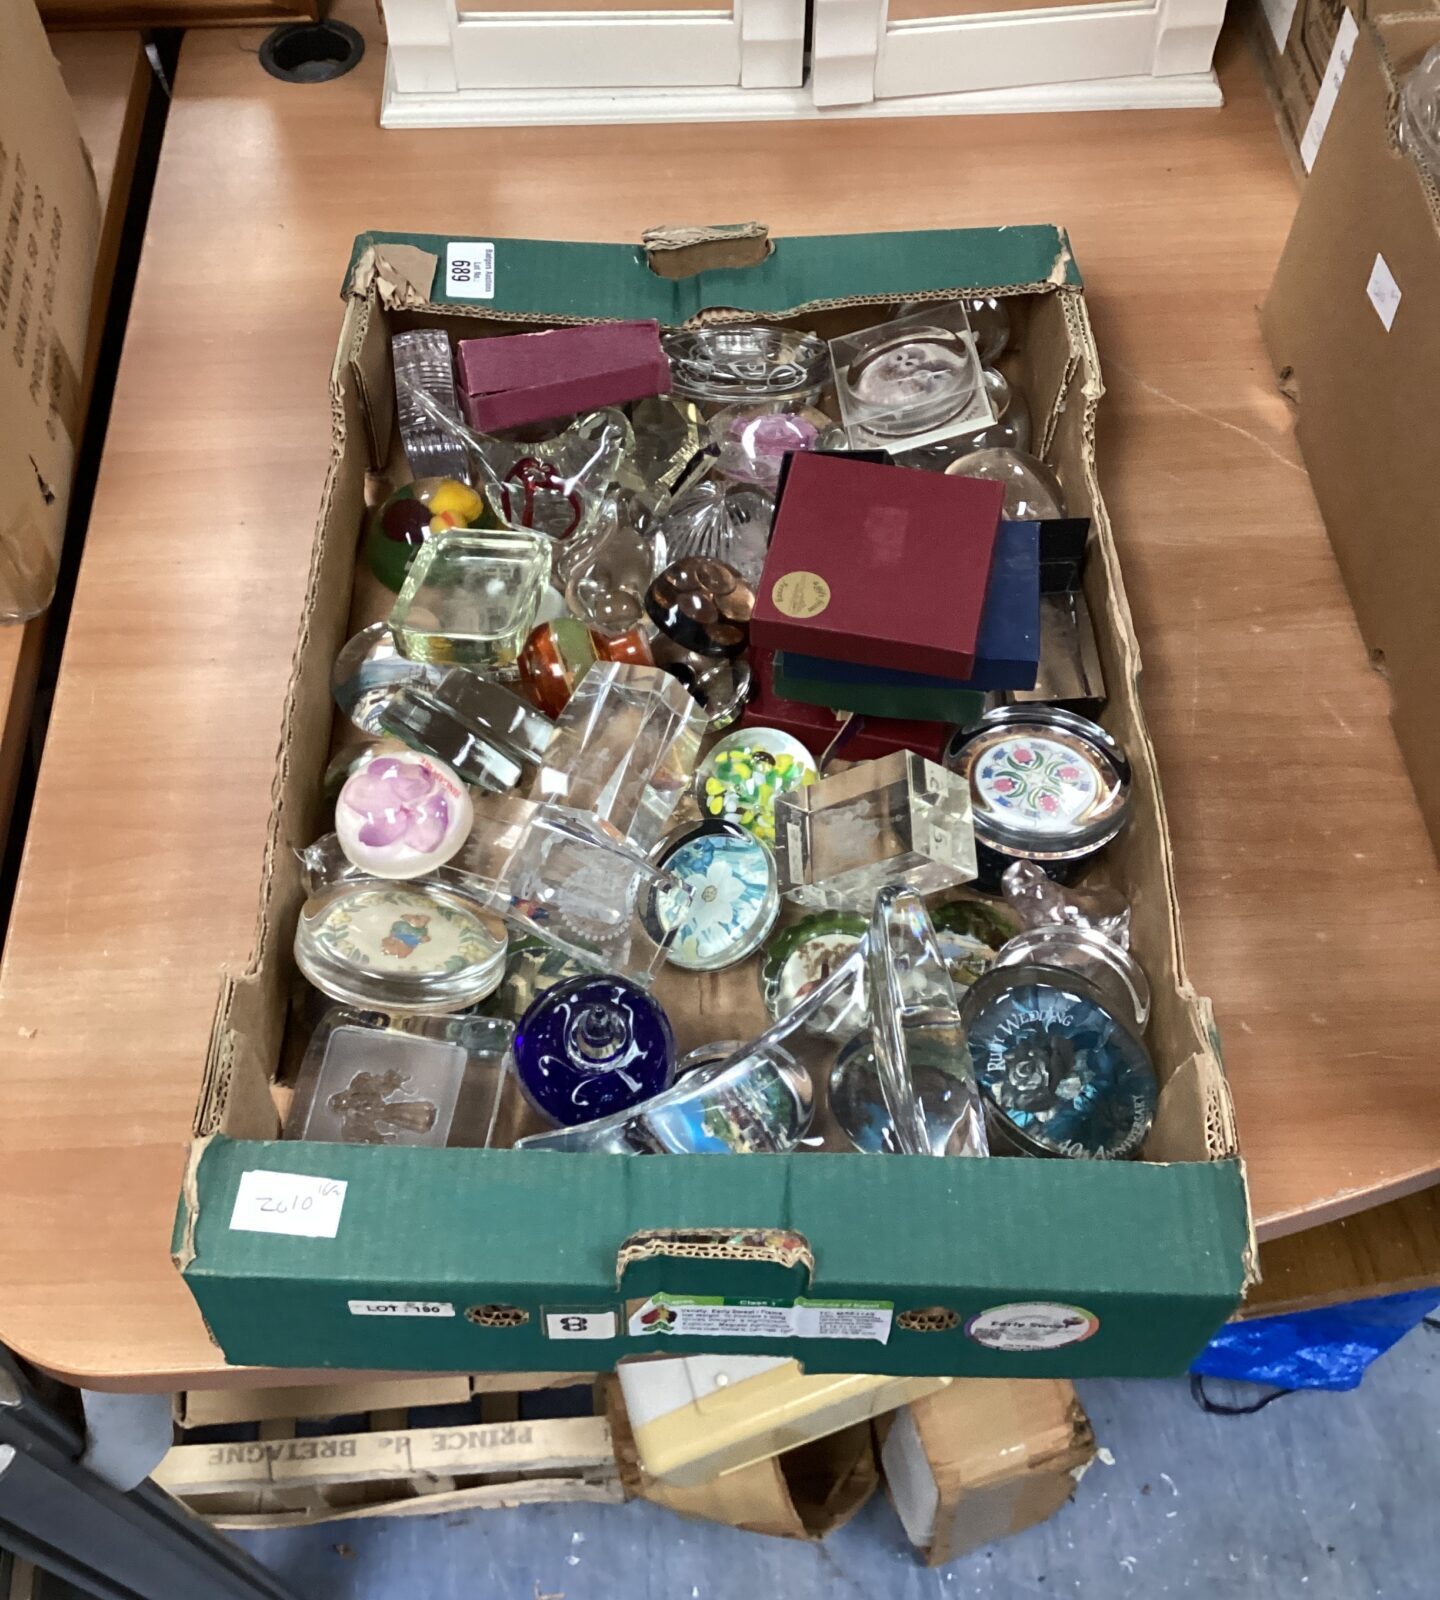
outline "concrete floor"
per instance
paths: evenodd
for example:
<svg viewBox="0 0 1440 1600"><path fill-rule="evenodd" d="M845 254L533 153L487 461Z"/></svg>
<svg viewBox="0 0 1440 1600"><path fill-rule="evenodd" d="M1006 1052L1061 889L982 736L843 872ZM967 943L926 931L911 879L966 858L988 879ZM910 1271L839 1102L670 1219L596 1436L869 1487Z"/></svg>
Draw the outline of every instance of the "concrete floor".
<svg viewBox="0 0 1440 1600"><path fill-rule="evenodd" d="M918 1567L883 1493L823 1545L810 1547L685 1521L650 1505L539 1507L436 1518L376 1520L244 1536L242 1542L308 1600L680 1600L847 1597L922 1600L961 1595L989 1600L1082 1593L1112 1600L1264 1596L1282 1600L1433 1600L1440 1591L1440 1520L1435 1513L1435 1486L1440 1477L1440 1335L1422 1327L1409 1334L1349 1394L1296 1393L1249 1417L1213 1417L1197 1409L1184 1382L1087 1382L1079 1387L1100 1441L1114 1464L1095 1463L1069 1506L1049 1522L935 1572Z"/></svg>

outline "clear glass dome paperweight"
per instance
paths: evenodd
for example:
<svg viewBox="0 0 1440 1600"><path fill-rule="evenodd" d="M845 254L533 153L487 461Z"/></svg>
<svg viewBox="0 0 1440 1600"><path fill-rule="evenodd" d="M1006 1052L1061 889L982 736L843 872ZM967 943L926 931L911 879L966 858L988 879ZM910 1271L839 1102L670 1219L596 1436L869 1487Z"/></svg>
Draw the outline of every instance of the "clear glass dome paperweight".
<svg viewBox="0 0 1440 1600"><path fill-rule="evenodd" d="M337 656L331 675L332 695L343 714L360 730L373 736L383 732L379 715L386 704L403 687L435 681L441 669L429 662L409 660L398 651L388 622L376 622L351 638Z"/></svg>
<svg viewBox="0 0 1440 1600"><path fill-rule="evenodd" d="M1433 182L1440 183L1440 44L1431 48L1417 66L1407 73L1401 85L1398 130L1401 145Z"/></svg>
<svg viewBox="0 0 1440 1600"><path fill-rule="evenodd" d="M398 651L408 659L478 668L512 667L534 622L550 571L550 545L541 535L512 529L445 532L432 538L418 551L389 619Z"/></svg>
<svg viewBox="0 0 1440 1600"><path fill-rule="evenodd" d="M1002 515L1007 520L1055 520L1067 516L1064 491L1054 471L1037 457L1020 449L998 446L965 453L946 467L946 474L999 482L1005 487Z"/></svg>

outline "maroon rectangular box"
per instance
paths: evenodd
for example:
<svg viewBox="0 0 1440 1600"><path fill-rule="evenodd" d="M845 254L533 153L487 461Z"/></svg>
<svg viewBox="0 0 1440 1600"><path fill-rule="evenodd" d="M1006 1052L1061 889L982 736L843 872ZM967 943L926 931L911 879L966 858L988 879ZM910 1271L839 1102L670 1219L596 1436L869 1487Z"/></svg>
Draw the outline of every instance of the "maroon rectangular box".
<svg viewBox="0 0 1440 1600"><path fill-rule="evenodd" d="M974 670L979 632L1004 497L1002 484L819 454L793 457L776 517L751 625L751 637L761 648L790 650L828 659L968 679Z"/></svg>
<svg viewBox="0 0 1440 1600"><path fill-rule="evenodd" d="M480 432L493 432L670 392L670 368L661 346L657 321L632 321L559 328L538 332L459 341L458 350L460 400L468 423Z"/></svg>
<svg viewBox="0 0 1440 1600"><path fill-rule="evenodd" d="M797 738L818 760L835 739L845 722L840 714L828 708L783 699L774 694L772 653L752 648L750 655L753 683L752 694L741 717L739 726L776 728ZM898 750L911 750L939 763L953 729L940 722L856 716L843 744L836 752L836 760L853 761L877 759Z"/></svg>

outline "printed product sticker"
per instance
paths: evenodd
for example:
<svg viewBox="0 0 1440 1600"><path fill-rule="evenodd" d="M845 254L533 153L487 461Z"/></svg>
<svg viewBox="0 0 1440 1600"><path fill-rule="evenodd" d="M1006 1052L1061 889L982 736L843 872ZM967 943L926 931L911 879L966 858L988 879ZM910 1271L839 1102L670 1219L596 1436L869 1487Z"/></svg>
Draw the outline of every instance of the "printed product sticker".
<svg viewBox="0 0 1440 1600"><path fill-rule="evenodd" d="M1089 1339L1100 1327L1099 1317L1077 1306L1048 1302L1019 1302L989 1308L969 1320L965 1331L969 1337L987 1348L1004 1351L1023 1352L1052 1350Z"/></svg>
<svg viewBox="0 0 1440 1600"><path fill-rule="evenodd" d="M453 1318L456 1314L454 1304L445 1302L406 1300L350 1300L347 1305L351 1316L368 1316L422 1318Z"/></svg>
<svg viewBox="0 0 1440 1600"><path fill-rule="evenodd" d="M728 1301L718 1297L681 1296L658 1293L630 1312L628 1330L631 1336L665 1336L720 1338L741 1337L823 1339L860 1339L888 1343L893 1316L893 1303L806 1299L790 1302Z"/></svg>

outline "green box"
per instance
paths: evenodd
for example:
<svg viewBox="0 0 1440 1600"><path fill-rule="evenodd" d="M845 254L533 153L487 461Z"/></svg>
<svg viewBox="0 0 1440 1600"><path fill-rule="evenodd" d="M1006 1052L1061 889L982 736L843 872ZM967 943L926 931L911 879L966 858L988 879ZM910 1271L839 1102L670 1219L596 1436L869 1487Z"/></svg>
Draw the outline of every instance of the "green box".
<svg viewBox="0 0 1440 1600"><path fill-rule="evenodd" d="M966 727L983 713L986 697L984 691L930 686L896 688L888 684L864 683L839 684L797 673L784 652L775 652L772 669L775 692L780 698L873 717L942 722Z"/></svg>
<svg viewBox="0 0 1440 1600"><path fill-rule="evenodd" d="M1093 461L1094 413L1102 388L1075 262L1063 231L1049 226L779 241L753 264L702 267L689 277L660 277L637 247L473 239L457 256L483 266L445 289L450 240L372 233L356 241L332 389L336 431L284 726L255 951L244 972L224 976L174 1240L176 1261L227 1359L236 1364L405 1371L570 1370L661 1350L793 1354L811 1370L987 1376L1167 1375L1182 1372L1241 1297L1252 1252L1245 1187L1210 1011L1184 975L1170 854L1154 759L1137 697L1138 654ZM1110 880L1136 890L1134 940L1155 991L1149 1041L1164 1087L1144 1161L1117 1164L996 1158L980 1161L817 1153L745 1158L567 1156L537 1152L280 1143L274 1085L286 1062L294 926L303 894L294 852L325 829L322 778L331 733L330 664L368 596L354 566L367 472L395 465L390 332L433 323L461 336L586 319L652 317L672 326L711 309L758 314L835 334L876 320L892 302L983 291L1005 294L1017 335L1010 373L1030 394L1038 444L1099 543L1085 580L1112 697L1104 719L1132 754L1139 815L1106 857ZM752 968L697 979L668 970L657 983L683 1050L717 1035L758 1031L765 1018ZM754 242L731 234L718 242L734 263ZM308 1227L315 1236L253 1231L257 1215L265 1226Z"/></svg>

